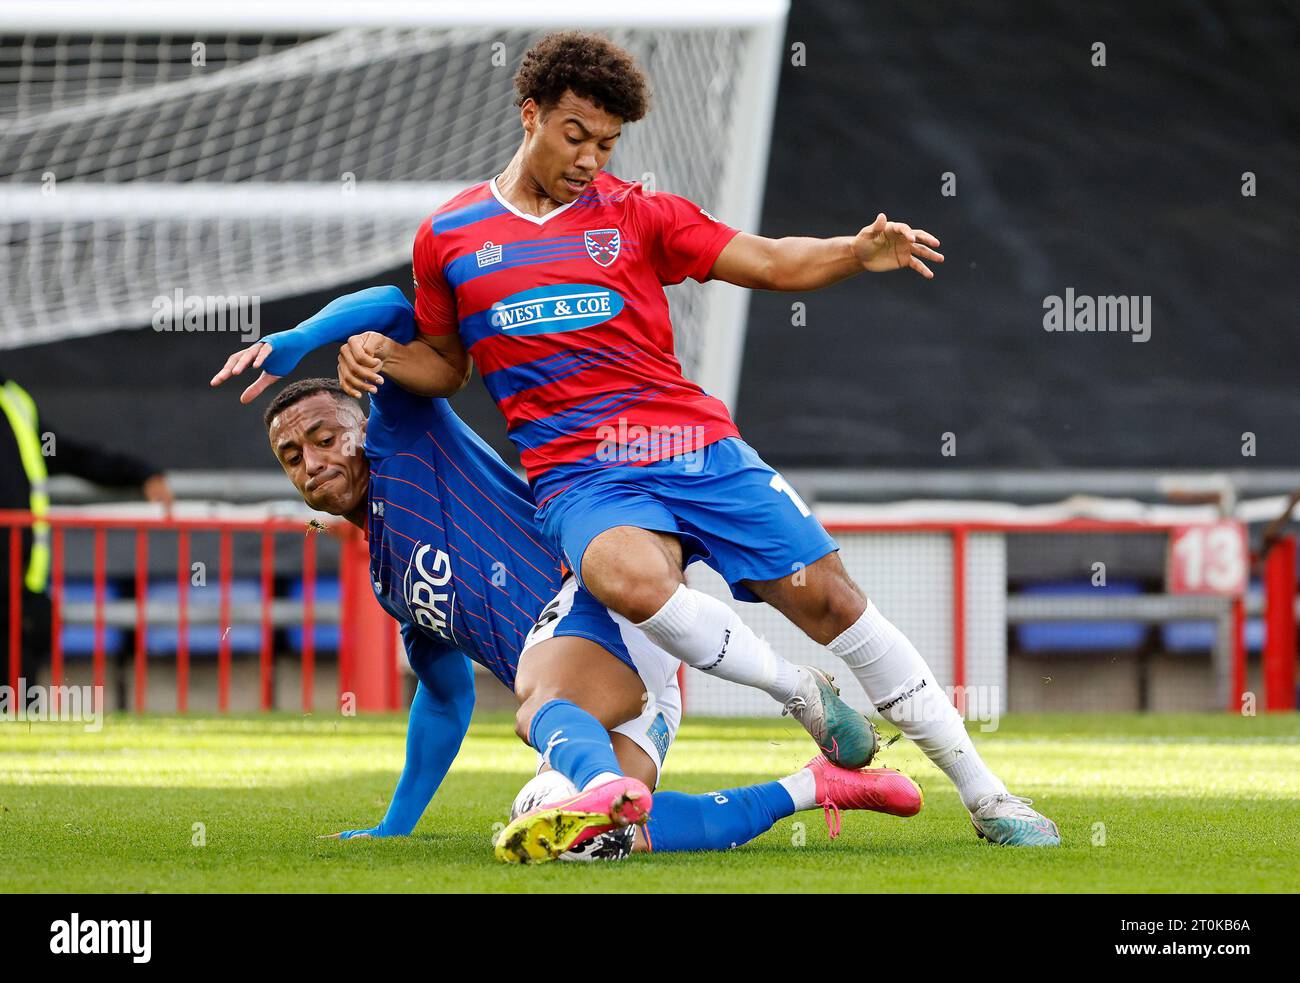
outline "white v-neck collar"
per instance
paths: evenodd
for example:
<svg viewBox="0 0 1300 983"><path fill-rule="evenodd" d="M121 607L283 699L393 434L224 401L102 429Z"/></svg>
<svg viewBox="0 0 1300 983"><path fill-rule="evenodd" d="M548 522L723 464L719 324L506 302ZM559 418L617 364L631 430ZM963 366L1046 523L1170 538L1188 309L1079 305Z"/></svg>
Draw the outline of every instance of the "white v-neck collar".
<svg viewBox="0 0 1300 983"><path fill-rule="evenodd" d="M502 195L497 186L495 175L489 182L491 192L498 202L511 213L520 218L540 226L556 216L564 212L581 199L582 195L573 201L561 206L542 216L530 215L519 210Z"/></svg>

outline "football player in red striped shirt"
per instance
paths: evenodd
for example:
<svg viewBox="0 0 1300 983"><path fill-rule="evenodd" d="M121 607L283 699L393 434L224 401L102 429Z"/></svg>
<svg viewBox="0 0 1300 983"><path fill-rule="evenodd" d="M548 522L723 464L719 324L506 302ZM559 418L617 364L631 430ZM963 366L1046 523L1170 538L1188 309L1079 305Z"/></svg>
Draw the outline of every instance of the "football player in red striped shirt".
<svg viewBox="0 0 1300 983"><path fill-rule="evenodd" d="M724 404L684 377L675 355L665 285L716 279L752 289L808 292L861 273L909 269L932 279L929 263L943 262L936 237L880 215L854 235L772 239L732 229L689 200L621 180L604 170L624 129L648 111L647 83L630 54L599 35L567 32L548 35L526 53L515 80L524 139L502 173L453 197L418 229L413 253L418 329L402 384L433 397L450 395L467 383L471 358L504 415L527 472L542 528L589 592L683 662L709 672L721 665L786 704L814 691L816 680L772 651L729 606L685 584L685 564L701 558L722 575L738 599L767 601L848 665L872 701L954 781L979 835L1006 845L1057 845L1058 828L1008 789L983 763L954 707L913 645L867 598L845 571L834 542L791 486L742 440ZM363 353L340 366L340 380L355 391L374 384L383 361Z"/></svg>

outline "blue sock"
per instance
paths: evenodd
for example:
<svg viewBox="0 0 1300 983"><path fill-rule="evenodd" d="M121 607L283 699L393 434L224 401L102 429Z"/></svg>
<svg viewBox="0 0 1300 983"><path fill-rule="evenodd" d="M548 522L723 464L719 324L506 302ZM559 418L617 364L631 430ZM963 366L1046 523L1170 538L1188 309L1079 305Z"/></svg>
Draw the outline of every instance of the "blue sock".
<svg viewBox="0 0 1300 983"><path fill-rule="evenodd" d="M774 782L697 795L668 791L655 792L652 812L645 828L647 840L652 852L673 852L729 849L743 844L771 828L778 820L792 815L795 810L791 796L780 783Z"/></svg>
<svg viewBox="0 0 1300 983"><path fill-rule="evenodd" d="M534 716L530 726L529 743L543 754L550 767L564 775L581 791L594 777L606 772L623 775L607 731L594 717L571 702L564 700L550 700Z"/></svg>

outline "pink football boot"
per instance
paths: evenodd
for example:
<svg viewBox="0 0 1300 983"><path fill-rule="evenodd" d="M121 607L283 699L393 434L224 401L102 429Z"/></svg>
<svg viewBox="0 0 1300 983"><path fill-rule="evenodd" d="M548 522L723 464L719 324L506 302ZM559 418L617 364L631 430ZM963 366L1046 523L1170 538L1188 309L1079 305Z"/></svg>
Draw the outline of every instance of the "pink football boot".
<svg viewBox="0 0 1300 983"><path fill-rule="evenodd" d="M842 768L832 763L824 756L818 756L804 766L814 774L816 802L824 808L829 833L832 839L838 836L841 828L840 809L875 811L901 817L915 816L923 806L923 795L919 787L908 776L889 768L873 768L854 770Z"/></svg>

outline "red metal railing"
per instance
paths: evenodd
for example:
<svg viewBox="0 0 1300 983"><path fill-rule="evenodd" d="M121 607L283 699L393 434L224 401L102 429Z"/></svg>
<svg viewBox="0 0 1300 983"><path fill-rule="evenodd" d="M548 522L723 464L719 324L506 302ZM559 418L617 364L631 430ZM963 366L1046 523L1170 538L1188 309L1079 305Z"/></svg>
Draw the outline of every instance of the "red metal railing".
<svg viewBox="0 0 1300 983"><path fill-rule="evenodd" d="M234 580L233 536L255 534L260 537L259 572L260 600L257 703L263 711L274 708L274 564L276 536L292 534L303 536L301 576L303 585L301 626L302 709L313 710L315 684L317 551L316 534L299 521L267 518L244 519L130 518L55 513L45 518L52 530L49 592L51 605L50 666L53 687L64 685L66 530L83 530L92 533L93 632L92 671L94 686L103 688L107 675L106 660L108 531L134 532L133 583L134 590L133 707L137 713L146 709L149 674L149 533L176 533L176 710L187 713L191 678L189 597L192 533L217 533L219 548L219 623L221 630L217 653L217 702L219 711L229 711L232 676L232 584ZM396 709L402 705L396 655L396 624L384 614L370 591L367 554L362 533L347 523L334 522L325 531L341 539L339 694L353 693L357 710ZM9 631L5 643L8 683L17 690L21 666L23 582L21 534L33 521L29 512L0 510L0 535L8 531Z"/></svg>
<svg viewBox="0 0 1300 983"><path fill-rule="evenodd" d="M951 537L953 573L952 645L953 683L960 695L966 684L965 602L966 598L966 547L969 534L982 532L1001 533L1169 533L1176 527L1172 524L1078 518L1048 523L1023 523L968 521L871 522L829 521L824 526L831 533L946 533ZM1264 655L1264 677L1267 709L1296 710L1296 622L1294 608L1296 591L1294 538L1288 538L1290 554L1281 556L1276 548L1269 558L1269 574L1265 579L1267 610L1273 612L1266 629L1267 642ZM1231 601L1232 626L1230 691L1226 709L1239 714L1247 685L1244 598L1239 596Z"/></svg>
<svg viewBox="0 0 1300 983"><path fill-rule="evenodd" d="M1270 711L1296 710L1296 669L1297 629L1294 601L1297 589L1297 546L1295 538L1288 536L1278 541L1265 558L1266 618L1264 669L1265 710Z"/></svg>
<svg viewBox="0 0 1300 983"><path fill-rule="evenodd" d="M51 528L51 670L53 686L63 686L65 667L63 648L66 529L87 530L93 532L93 680L102 689L106 679L107 532L134 531L134 709L145 710L148 686L148 533L176 532L177 595L176 708L181 714L188 710L191 667L188 636L191 533L218 533L221 637L217 655L218 709L229 710L232 667L231 627L234 535L257 534L260 538L260 637L258 656L258 705L266 711L274 706L274 537L291 533L302 536L301 665L303 711L312 711L315 680L317 605L317 540L299 521L284 519L140 519L57 513L47 518ZM397 709L400 705L395 622L384 613L370 592L367 549L359 529L338 521L326 529L340 539L339 694L354 693L357 709ZM1169 527L1144 523L1079 519L1047 524L1017 524L982 522L827 522L830 532L936 532L949 534L952 544L953 685L966 686L966 550L969 533L1168 532ZM1267 622L1264 673L1268 709L1295 708L1295 541L1288 538L1270 554L1266 568ZM0 511L0 531L8 530L9 597L8 681L16 690L20 671L22 586L21 530L33 522L28 512ZM1246 681L1243 599L1235 598L1232 610L1233 627L1230 708L1239 712Z"/></svg>
<svg viewBox="0 0 1300 983"><path fill-rule="evenodd" d="M177 583L178 614L177 659L177 711L184 714L188 709L189 671L188 633L178 627L188 625L188 598L190 579L190 549L189 530L183 528L178 531L178 560Z"/></svg>
<svg viewBox="0 0 1300 983"><path fill-rule="evenodd" d="M17 691L19 683L19 656L22 626L21 619L21 599L22 583L20 534L17 527L13 527L10 532L8 561L9 591L8 603L10 612L9 625L8 650L10 654L8 681L12 691Z"/></svg>
<svg viewBox="0 0 1300 983"><path fill-rule="evenodd" d="M966 551L967 531L962 528L952 530L952 564L953 586L952 616L953 630L953 650L952 655L955 707L958 713L965 714L966 658Z"/></svg>

